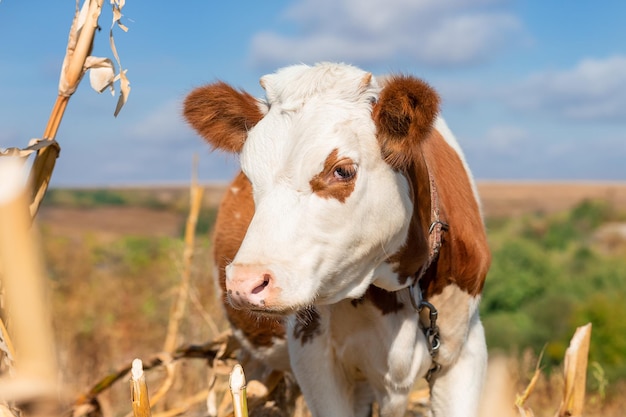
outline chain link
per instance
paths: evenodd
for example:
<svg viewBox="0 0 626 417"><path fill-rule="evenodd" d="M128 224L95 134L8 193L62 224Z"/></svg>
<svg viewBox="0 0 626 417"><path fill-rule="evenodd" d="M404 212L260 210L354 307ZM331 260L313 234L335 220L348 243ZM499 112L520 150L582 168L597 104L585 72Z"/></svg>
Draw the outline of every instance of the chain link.
<svg viewBox="0 0 626 417"><path fill-rule="evenodd" d="M424 308L428 308L429 312L429 319L428 326L424 329L424 333L426 337L429 342L429 352L433 358L437 354L440 347L439 329L437 324L438 312L436 308L430 303L424 300L421 300L418 307L418 312L422 313L421 312Z"/></svg>
<svg viewBox="0 0 626 417"><path fill-rule="evenodd" d="M438 310L429 302L423 299L421 289L419 285L419 281L417 281L409 287L411 302L415 310L420 314L424 308L427 308L429 313L429 318L426 326L421 326L424 334L428 342L428 348L432 361L432 365L426 376L426 380L430 382L432 377L442 366L435 360L441 345L440 339L439 328L437 324L438 314ZM416 298L414 288L417 288L418 293Z"/></svg>
<svg viewBox="0 0 626 417"><path fill-rule="evenodd" d="M440 346L440 340L439 329L437 324L438 312L436 308L430 303L422 299L419 304L418 308L418 312L421 312L424 308L428 308L429 312L429 325L424 329L424 333L429 344L428 346L430 355L432 360L432 366L428 371L425 378L429 383L434 375L440 370L441 366L435 359L438 353Z"/></svg>

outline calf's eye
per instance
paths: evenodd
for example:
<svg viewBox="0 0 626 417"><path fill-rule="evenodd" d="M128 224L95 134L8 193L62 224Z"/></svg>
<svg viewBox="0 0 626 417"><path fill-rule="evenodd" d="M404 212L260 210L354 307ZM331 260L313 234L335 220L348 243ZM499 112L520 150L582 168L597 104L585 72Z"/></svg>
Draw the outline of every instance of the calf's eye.
<svg viewBox="0 0 626 417"><path fill-rule="evenodd" d="M356 174L356 166L353 164L345 164L347 165L341 165L337 166L334 170L333 175L336 180L344 181L352 179Z"/></svg>

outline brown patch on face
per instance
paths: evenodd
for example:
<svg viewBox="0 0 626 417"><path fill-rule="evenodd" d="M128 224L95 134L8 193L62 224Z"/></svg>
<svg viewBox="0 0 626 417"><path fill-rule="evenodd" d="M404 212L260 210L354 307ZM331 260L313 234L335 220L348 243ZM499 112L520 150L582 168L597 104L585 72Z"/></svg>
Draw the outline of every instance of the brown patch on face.
<svg viewBox="0 0 626 417"><path fill-rule="evenodd" d="M442 213L449 226L449 231L444 233L444 240L435 269L424 276L423 282L427 298L440 293L446 286L452 283L473 296L480 294L491 262L491 256L481 215L468 175L459 156L438 132L434 131L427 140L421 144L421 149L436 182ZM427 183L429 178L422 178L422 182Z"/></svg>
<svg viewBox="0 0 626 417"><path fill-rule="evenodd" d="M257 100L246 92L240 91L223 82L216 83L197 88L185 98L183 114L190 125L215 148L231 152L240 152L246 139L248 131L262 119L263 115L259 108Z"/></svg>
<svg viewBox="0 0 626 417"><path fill-rule="evenodd" d="M252 186L244 174L240 173L230 185L220 205L216 220L214 235L214 259L218 269L219 277L219 283L222 293L222 301L229 321L233 327L240 329L246 338L255 346L272 346L274 339L285 339L285 328L282 319L264 316L248 311L234 309L228 301L225 282L225 268L235 256L239 248L254 214L254 204L252 196Z"/></svg>
<svg viewBox="0 0 626 417"><path fill-rule="evenodd" d="M338 149L334 149L328 156L325 161L322 171L310 180L310 185L313 192L319 196L326 199L333 198L342 203L350 196L354 189L357 175L357 168L355 163L349 158L339 158L338 153Z"/></svg>
<svg viewBox="0 0 626 417"><path fill-rule="evenodd" d="M295 316L296 322L293 331L293 338L300 339L302 345L312 341L317 336L321 333L321 321L319 313L315 307L312 306L298 311Z"/></svg>

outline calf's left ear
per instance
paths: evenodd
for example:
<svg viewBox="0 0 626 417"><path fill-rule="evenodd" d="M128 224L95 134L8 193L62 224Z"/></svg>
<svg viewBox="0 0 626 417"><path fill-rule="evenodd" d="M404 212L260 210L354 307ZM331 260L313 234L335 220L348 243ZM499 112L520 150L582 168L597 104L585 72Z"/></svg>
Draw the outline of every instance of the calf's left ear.
<svg viewBox="0 0 626 417"><path fill-rule="evenodd" d="M419 142L425 139L430 133L439 110L439 98L435 90L422 80L409 76L393 76L385 81L384 86L373 109L373 117L377 130L377 137L380 144L383 157L394 169L402 169L408 166L418 148Z"/></svg>
<svg viewBox="0 0 626 417"><path fill-rule="evenodd" d="M189 124L215 148L234 153L240 152L247 137L248 131L262 119L263 115L255 98L245 92L237 90L224 82L218 82L197 88L185 98L183 114Z"/></svg>

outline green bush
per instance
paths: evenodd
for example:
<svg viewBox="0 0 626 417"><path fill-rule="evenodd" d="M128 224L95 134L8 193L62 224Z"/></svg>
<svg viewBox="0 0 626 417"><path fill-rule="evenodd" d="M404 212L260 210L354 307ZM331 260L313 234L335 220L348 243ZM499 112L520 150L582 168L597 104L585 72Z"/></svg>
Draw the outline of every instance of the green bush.
<svg viewBox="0 0 626 417"><path fill-rule="evenodd" d="M84 208L90 208L106 206L126 206L143 207L151 209L177 209L179 202L172 197L160 197L158 193L152 190L123 188L100 188L98 189L50 189L46 194L44 201L44 206L54 206ZM181 188L180 194L186 191ZM171 192L176 194L176 191Z"/></svg>
<svg viewBox="0 0 626 417"><path fill-rule="evenodd" d="M570 221L574 222L581 231L589 232L606 222L613 220L616 216L615 210L612 207L608 202L601 200L585 200L571 210L569 217Z"/></svg>
<svg viewBox="0 0 626 417"><path fill-rule="evenodd" d="M47 192L45 199L45 204L51 206L55 205L62 206L72 206L84 208L106 205L109 206L121 206L130 204L128 198L119 191L106 189L56 189L52 189Z"/></svg>
<svg viewBox="0 0 626 417"><path fill-rule="evenodd" d="M597 229L606 223L623 218L622 214L602 201L584 201L570 211L549 216L538 215L487 223L493 256L492 266L485 285L481 307L489 347L514 353L530 347L537 353L545 348L544 361L548 366L561 364L564 352L576 328L589 322L593 324L590 359L606 370L608 380L626 379L626 275L626 258L603 253L594 246L592 236Z"/></svg>
<svg viewBox="0 0 626 417"><path fill-rule="evenodd" d="M169 257L177 242L169 238L159 238L139 236L126 236L108 245L104 245L94 248L94 253L96 257L96 265L101 268L122 270L123 273L134 274L147 269L151 264L155 264L161 262Z"/></svg>
<svg viewBox="0 0 626 417"><path fill-rule="evenodd" d="M516 311L525 303L542 295L546 288L546 282L554 278L554 272L549 260L539 246L531 241L523 239L512 239L506 242L500 247L494 250L492 266L490 272L482 303L485 310L490 312L511 311Z"/></svg>

